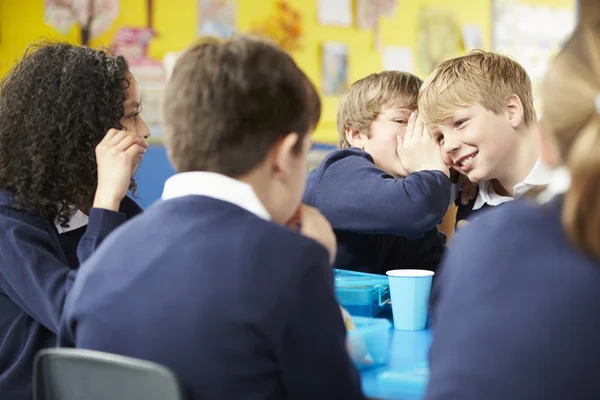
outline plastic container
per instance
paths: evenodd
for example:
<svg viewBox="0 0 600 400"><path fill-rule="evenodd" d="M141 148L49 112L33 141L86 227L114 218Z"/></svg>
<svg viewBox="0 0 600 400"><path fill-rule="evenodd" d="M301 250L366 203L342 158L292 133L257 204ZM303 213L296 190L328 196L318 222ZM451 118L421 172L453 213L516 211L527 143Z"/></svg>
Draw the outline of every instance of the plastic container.
<svg viewBox="0 0 600 400"><path fill-rule="evenodd" d="M396 369L383 372L378 375L378 386L387 393L393 396L408 400L419 400L425 397L427 386L430 376L429 367L427 362L423 362L422 364L412 368Z"/></svg>
<svg viewBox="0 0 600 400"><path fill-rule="evenodd" d="M389 281L387 276L343 270L339 269L334 269L334 283L336 296L339 303L342 306L353 316L373 317L385 310L390 308L390 302Z"/></svg>
<svg viewBox="0 0 600 400"><path fill-rule="evenodd" d="M379 318L353 317L352 320L357 328L348 332L347 337L347 348L352 359L357 368L364 369L384 364L388 361L390 350L390 344L392 324L386 319Z"/></svg>

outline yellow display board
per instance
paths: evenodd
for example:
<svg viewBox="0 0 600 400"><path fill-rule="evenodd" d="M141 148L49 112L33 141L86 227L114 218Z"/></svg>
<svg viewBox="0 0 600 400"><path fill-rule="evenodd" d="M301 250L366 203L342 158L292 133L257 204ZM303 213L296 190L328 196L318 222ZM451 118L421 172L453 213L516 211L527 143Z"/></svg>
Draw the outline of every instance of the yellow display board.
<svg viewBox="0 0 600 400"><path fill-rule="evenodd" d="M320 25L317 20L316 0L289 0L289 4L302 12L305 33L302 40L302 48L292 53L298 63L320 89L321 83L321 44L326 41L347 43L349 50L349 60L348 71L350 82L382 69L381 47L389 45L407 46L413 49L415 62L417 59L417 40L419 32L418 24L420 12L426 7L451 11L460 24L476 25L481 29L483 48L490 48L491 16L491 0L399 0L394 15L382 18L380 24L380 49L376 48L373 31L360 29L356 27L333 27ZM15 61L20 57L31 42L41 37L78 43L79 33L76 27L64 36L43 22L43 0L0 0L0 75L4 75ZM159 36L150 43L150 56L160 60L165 52L182 50L195 39L198 19L198 0L154 0L153 25ZM110 30L89 43L92 47L110 45L119 26L145 26L147 18L146 0L121 0L121 13ZM274 0L237 0L237 24L240 31L247 31L273 12ZM327 96L323 98L323 115L314 137L315 141L336 143L335 113L339 97ZM571 0L530 0L534 3L555 3L560 7ZM417 74L424 75L419 70L417 64Z"/></svg>

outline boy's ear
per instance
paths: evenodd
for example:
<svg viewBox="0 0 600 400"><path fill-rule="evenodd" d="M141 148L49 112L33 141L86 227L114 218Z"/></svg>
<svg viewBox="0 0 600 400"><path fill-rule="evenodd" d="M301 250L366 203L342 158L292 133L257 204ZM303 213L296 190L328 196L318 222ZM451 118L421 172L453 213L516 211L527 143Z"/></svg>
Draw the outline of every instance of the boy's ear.
<svg viewBox="0 0 600 400"><path fill-rule="evenodd" d="M520 98L515 93L508 98L507 103L507 117L509 122L514 129L520 127L523 122L524 118L524 112L522 103Z"/></svg>
<svg viewBox="0 0 600 400"><path fill-rule="evenodd" d="M363 150L364 150L365 146L365 136L360 131L350 128L352 127L346 127L345 132L346 138L349 144L353 147L359 148Z"/></svg>
<svg viewBox="0 0 600 400"><path fill-rule="evenodd" d="M271 152L272 166L272 170L276 173L282 173L285 175L289 174L294 166L294 160L298 157L298 153L294 149L300 138L297 133L289 133L281 138L273 147Z"/></svg>

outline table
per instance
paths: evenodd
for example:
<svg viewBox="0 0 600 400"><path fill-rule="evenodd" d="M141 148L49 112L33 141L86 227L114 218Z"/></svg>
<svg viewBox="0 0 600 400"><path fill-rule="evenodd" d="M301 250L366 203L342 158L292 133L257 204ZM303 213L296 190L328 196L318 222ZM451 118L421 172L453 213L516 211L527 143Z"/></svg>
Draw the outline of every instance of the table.
<svg viewBox="0 0 600 400"><path fill-rule="evenodd" d="M392 329L390 357L386 365L360 371L362 385L365 396L374 399L397 400L418 400L424 397L426 385L429 377L428 362L428 353L431 342L431 334L430 330L416 331L401 331ZM391 320L391 315L386 313L378 316L387 318Z"/></svg>

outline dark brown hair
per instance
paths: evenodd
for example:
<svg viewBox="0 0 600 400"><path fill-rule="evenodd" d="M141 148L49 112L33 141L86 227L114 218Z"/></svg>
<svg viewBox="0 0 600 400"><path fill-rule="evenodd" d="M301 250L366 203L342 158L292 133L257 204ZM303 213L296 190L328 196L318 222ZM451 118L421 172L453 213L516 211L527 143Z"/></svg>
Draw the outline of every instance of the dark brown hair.
<svg viewBox="0 0 600 400"><path fill-rule="evenodd" d="M121 128L120 121L124 114L123 102L126 97L129 69L124 57L113 56L107 52L64 43L42 42L34 43L0 83L0 190L12 192L14 206L34 211L51 220L57 219L64 226L77 208L91 206L97 186L97 167L95 155L95 148L111 128ZM131 188L136 187L133 179Z"/></svg>
<svg viewBox="0 0 600 400"><path fill-rule="evenodd" d="M313 85L288 54L268 42L243 35L224 41L209 39L201 42L186 50L177 61L165 92L165 142L171 161L178 172L195 171L211 171L234 177L245 174L262 162L273 145L288 133L297 133L300 138L295 149L301 150L302 139L314 129L320 117L321 110L320 99Z"/></svg>

